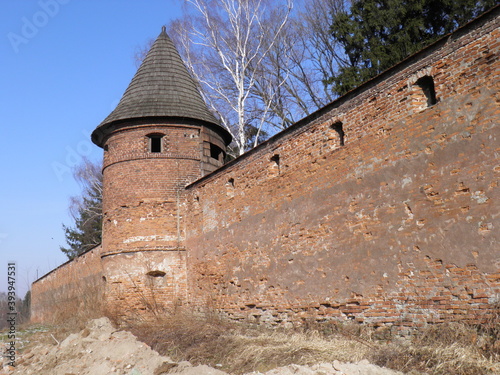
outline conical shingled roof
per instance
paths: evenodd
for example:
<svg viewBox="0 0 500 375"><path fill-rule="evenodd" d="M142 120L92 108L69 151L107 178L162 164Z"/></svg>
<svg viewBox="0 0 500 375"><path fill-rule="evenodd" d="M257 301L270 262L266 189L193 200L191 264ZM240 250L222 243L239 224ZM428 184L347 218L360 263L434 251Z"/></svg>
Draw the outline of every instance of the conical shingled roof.
<svg viewBox="0 0 500 375"><path fill-rule="evenodd" d="M228 132L220 126L218 121L208 109L201 95L195 82L189 73L163 25L162 31L154 43L132 80L116 108L111 113L95 130L92 135L92 141L101 146L103 136L112 124L125 120L156 117L189 119L200 120L216 126L217 130L222 130L227 140Z"/></svg>

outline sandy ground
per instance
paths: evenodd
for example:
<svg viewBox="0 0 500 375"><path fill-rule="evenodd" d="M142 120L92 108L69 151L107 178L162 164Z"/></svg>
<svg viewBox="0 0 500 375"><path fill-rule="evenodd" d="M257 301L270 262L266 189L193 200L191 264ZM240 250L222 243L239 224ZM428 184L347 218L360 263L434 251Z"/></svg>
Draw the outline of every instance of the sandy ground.
<svg viewBox="0 0 500 375"><path fill-rule="evenodd" d="M161 375L168 374L191 375L227 375L227 373L215 368L203 365L195 367L188 362L173 362L170 358L161 356L144 343L140 342L129 332L115 329L107 318L100 318L89 322L85 328L78 333L72 334L58 344L54 340L53 344L35 345L16 358L17 368L8 367L5 357L0 364L0 375ZM310 367L293 365L274 369L265 373L254 372L247 375L396 375L401 373L379 367L364 361L355 364L335 362L319 364Z"/></svg>

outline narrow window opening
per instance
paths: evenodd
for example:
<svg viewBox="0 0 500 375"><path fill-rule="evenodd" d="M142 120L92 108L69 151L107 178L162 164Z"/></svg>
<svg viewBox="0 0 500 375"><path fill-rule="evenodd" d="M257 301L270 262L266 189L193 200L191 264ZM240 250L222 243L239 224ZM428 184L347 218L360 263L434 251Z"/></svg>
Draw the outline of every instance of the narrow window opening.
<svg viewBox="0 0 500 375"><path fill-rule="evenodd" d="M270 158L270 163L269 170L270 174L272 177L277 176L280 174L280 157L277 153Z"/></svg>
<svg viewBox="0 0 500 375"><path fill-rule="evenodd" d="M194 207L195 209L199 209L200 207L200 199L198 195L196 195L193 200Z"/></svg>
<svg viewBox="0 0 500 375"><path fill-rule="evenodd" d="M162 143L163 135L161 134L150 134L152 135L148 135L149 141L149 152L154 153L161 153L162 151Z"/></svg>
<svg viewBox="0 0 500 375"><path fill-rule="evenodd" d="M214 144L210 143L210 157L222 163L224 159L224 152L221 148Z"/></svg>
<svg viewBox="0 0 500 375"><path fill-rule="evenodd" d="M437 103L435 88L434 82L432 76L423 76L416 81L414 86L413 95L412 95L414 102L416 108L422 110L428 107L432 106Z"/></svg>
<svg viewBox="0 0 500 375"><path fill-rule="evenodd" d="M163 271L158 270L154 270L146 273L146 275L154 277L163 277L167 274Z"/></svg>
<svg viewBox="0 0 500 375"><path fill-rule="evenodd" d="M159 137L151 137L151 152L156 153L162 152L161 151L161 138Z"/></svg>
<svg viewBox="0 0 500 375"><path fill-rule="evenodd" d="M104 151L106 151L106 153L109 149L109 147L106 143L106 145L104 145Z"/></svg>
<svg viewBox="0 0 500 375"><path fill-rule="evenodd" d="M343 123L340 121L336 121L331 127L333 131L337 134L338 142L339 142L339 146L344 146L345 142L345 134L343 128Z"/></svg>
<svg viewBox="0 0 500 375"><path fill-rule="evenodd" d="M226 184L226 190L227 196L231 198L234 197L234 193L235 189L234 180L233 178L230 178Z"/></svg>

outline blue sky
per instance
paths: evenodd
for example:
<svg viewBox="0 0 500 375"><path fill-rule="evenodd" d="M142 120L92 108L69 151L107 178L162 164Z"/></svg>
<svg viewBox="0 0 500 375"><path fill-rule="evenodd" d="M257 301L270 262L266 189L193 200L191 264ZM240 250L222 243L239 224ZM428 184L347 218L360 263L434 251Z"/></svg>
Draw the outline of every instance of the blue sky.
<svg viewBox="0 0 500 375"><path fill-rule="evenodd" d="M58 247L65 244L62 223L72 224L68 210L69 196L80 194L80 188L71 176L71 168L85 156L92 160L101 158L101 149L91 143L89 137L94 128L114 109L137 69L134 57L135 52L160 34L162 25L181 15L181 0L1 0L0 5L0 201L0 292L7 290L7 263L13 259L17 264L17 288L19 296L24 296L31 282L67 260Z"/></svg>

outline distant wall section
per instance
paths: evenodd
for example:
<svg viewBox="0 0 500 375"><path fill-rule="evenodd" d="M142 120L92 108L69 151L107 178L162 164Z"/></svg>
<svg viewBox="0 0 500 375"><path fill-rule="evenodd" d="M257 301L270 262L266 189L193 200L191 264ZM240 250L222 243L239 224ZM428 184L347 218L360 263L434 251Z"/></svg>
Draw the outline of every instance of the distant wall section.
<svg viewBox="0 0 500 375"><path fill-rule="evenodd" d="M85 316L92 314L103 315L102 297L104 286L100 254L102 247L98 246L70 261L65 263L34 282L32 286L32 322L53 322L81 314Z"/></svg>

